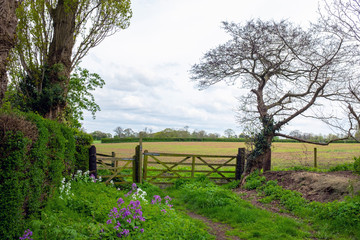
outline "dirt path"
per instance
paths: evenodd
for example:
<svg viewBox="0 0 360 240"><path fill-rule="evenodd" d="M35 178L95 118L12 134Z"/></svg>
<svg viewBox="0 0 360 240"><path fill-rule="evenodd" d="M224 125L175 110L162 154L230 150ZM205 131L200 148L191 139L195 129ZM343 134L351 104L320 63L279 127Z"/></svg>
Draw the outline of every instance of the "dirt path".
<svg viewBox="0 0 360 240"><path fill-rule="evenodd" d="M192 218L200 220L203 222L210 228L209 233L215 236L216 236L216 240L239 240L241 239L235 236L226 236L226 233L227 231L233 229L228 225L223 223L215 222L201 215L191 212L186 212L188 216L189 215Z"/></svg>

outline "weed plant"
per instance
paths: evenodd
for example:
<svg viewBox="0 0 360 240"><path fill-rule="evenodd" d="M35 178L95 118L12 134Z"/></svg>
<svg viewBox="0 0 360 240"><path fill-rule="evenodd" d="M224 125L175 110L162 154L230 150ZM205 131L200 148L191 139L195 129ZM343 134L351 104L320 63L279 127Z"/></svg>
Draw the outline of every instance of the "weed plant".
<svg viewBox="0 0 360 240"><path fill-rule="evenodd" d="M186 216L175 210L171 203L171 198L167 196L158 188L145 183L145 184L137 186L132 184L131 189L117 189L113 186L107 185L85 173L78 172L72 179L62 181L62 185L48 202L46 206L41 212L40 218L36 218L30 219L24 227L25 231L21 239L116 239L120 238L127 239L213 239L213 237L207 233L205 225Z"/></svg>

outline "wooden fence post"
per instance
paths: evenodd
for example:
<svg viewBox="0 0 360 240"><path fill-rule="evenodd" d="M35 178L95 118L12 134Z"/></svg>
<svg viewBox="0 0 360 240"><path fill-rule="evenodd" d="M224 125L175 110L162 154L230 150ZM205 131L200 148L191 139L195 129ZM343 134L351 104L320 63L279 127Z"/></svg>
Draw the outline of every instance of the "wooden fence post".
<svg viewBox="0 0 360 240"><path fill-rule="evenodd" d="M140 145L137 145L135 149L135 154L133 164L133 182L136 183L141 183L141 156L139 156L143 153L140 150Z"/></svg>
<svg viewBox="0 0 360 240"><path fill-rule="evenodd" d="M96 156L96 148L93 144L89 149L89 175L94 175L96 179L97 177L97 173Z"/></svg>
<svg viewBox="0 0 360 240"><path fill-rule="evenodd" d="M236 159L236 165L235 176L235 180L240 180L241 178L242 173L244 172L245 164L245 148L238 148L238 153Z"/></svg>
<svg viewBox="0 0 360 240"><path fill-rule="evenodd" d="M194 178L195 166L195 156L193 156L192 159L192 164L191 177Z"/></svg>
<svg viewBox="0 0 360 240"><path fill-rule="evenodd" d="M317 168L317 148L314 148L314 168Z"/></svg>
<svg viewBox="0 0 360 240"><path fill-rule="evenodd" d="M142 183L143 181L143 176L142 172L143 166L143 154L142 150L143 152L142 141L142 137L140 137L139 142L139 154L138 152L139 158L138 173L139 179L139 183Z"/></svg>
<svg viewBox="0 0 360 240"><path fill-rule="evenodd" d="M117 167L117 163L119 162L112 160L112 167ZM112 158L115 158L116 155L115 152L112 152Z"/></svg>
<svg viewBox="0 0 360 240"><path fill-rule="evenodd" d="M144 152L143 171L143 180L146 180L147 176L147 168L148 156L145 154L148 153L148 150L145 150Z"/></svg>

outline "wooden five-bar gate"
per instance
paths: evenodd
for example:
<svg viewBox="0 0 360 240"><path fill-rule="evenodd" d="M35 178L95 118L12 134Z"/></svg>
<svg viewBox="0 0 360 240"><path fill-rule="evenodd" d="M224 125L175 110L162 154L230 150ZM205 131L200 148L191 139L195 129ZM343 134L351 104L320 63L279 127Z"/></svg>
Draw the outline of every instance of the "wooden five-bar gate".
<svg viewBox="0 0 360 240"><path fill-rule="evenodd" d="M142 151L142 144L135 147L135 155L130 158L120 158L116 157L115 153L107 154L96 153L95 145L90 147L89 171L97 177L101 176L107 184L112 180L114 184L137 183L141 183L145 181L155 184L167 184L172 183L172 180L179 178L193 178L200 175L204 175L220 184L226 183L235 180L239 180L244 170L245 156L245 148L239 148L237 155L212 155L190 154L163 153L149 152L148 150Z"/></svg>

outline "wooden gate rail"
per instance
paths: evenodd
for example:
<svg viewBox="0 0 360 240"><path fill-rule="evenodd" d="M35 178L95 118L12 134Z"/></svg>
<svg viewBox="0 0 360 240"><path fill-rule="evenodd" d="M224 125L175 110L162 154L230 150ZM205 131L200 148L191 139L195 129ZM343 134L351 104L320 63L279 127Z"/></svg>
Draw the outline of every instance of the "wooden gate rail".
<svg viewBox="0 0 360 240"><path fill-rule="evenodd" d="M124 180L125 177L132 177L134 182L134 162L135 158L117 158L114 152L110 155L108 154L96 153L96 149L95 146L91 146L89 150L89 168L90 174L93 174L97 179L98 175L97 170L110 170L111 175L101 175L102 178L107 178L106 183L110 183L110 181L116 177L122 178L122 181L113 182L114 184L118 184L129 183ZM120 172L126 169L132 169L133 174L125 174ZM123 165L119 167L119 162L127 162ZM133 167L129 167L130 163L132 163ZM101 158L96 157L101 155Z"/></svg>
<svg viewBox="0 0 360 240"><path fill-rule="evenodd" d="M240 179L242 173L244 168L245 153L244 149L239 149L238 156L222 155L209 155L187 154L165 153L158 153L148 152L146 149L144 152L143 179L153 183L166 183L164 182L154 182L155 179L163 178L167 179L184 178L194 178L195 172L204 173L208 173L205 175L212 179L216 179L225 180L228 182L235 179ZM222 163L209 163L203 159L206 158L225 158L229 159ZM183 159L175 162L163 161L158 158L163 156L164 157L183 157ZM148 166L150 164L156 164L161 165L165 168L159 169L149 169ZM179 166L191 166L191 170L176 170L175 168ZM195 167L197 166L205 166L210 168L212 170L196 170ZM231 171L221 170L219 169L223 167L235 167L235 170ZM234 173L235 177L227 177L222 173ZM161 172L153 176L148 176L149 171L156 172ZM178 173L191 173L191 177L187 176L182 176ZM209 176L212 174L217 174L221 177ZM169 176L164 176L164 173L173 174ZM186 163L185 160L191 160L191 163ZM236 164L230 162L236 159ZM201 163L195 162L197 159ZM149 161L150 159L155 161Z"/></svg>
<svg viewBox="0 0 360 240"><path fill-rule="evenodd" d="M124 177L132 177L132 181L136 183L140 183L144 180L154 183L170 183L168 182L155 182L156 179L194 178L195 173L203 173L211 179L222 180L229 182L232 180L239 180L244 170L245 158L245 148L239 148L237 156L223 155L211 155L164 153L155 153L146 151L142 152L142 145L140 141L140 145L136 146L135 150L135 154L133 158L120 158L116 157L114 151L111 155L107 154L96 153L96 149L93 145L89 150L89 169L90 173L97 177L97 169L111 170L111 174L102 177L107 178L106 183L108 183L116 177L120 178L124 181L116 182L114 184L129 183L124 180ZM162 161L159 157L175 157L182 158L176 162ZM226 161L219 163L209 163L209 160L205 160L205 158L220 159L218 158L226 159ZM191 166L191 170L174 169L179 166ZM149 164L161 165L164 168L148 168ZM132 174L124 174L120 172L126 169L132 169ZM210 169L206 170L200 169L196 170L196 166L204 166ZM225 167L234 167L234 170L220 170ZM148 176L148 172L160 172L155 174L155 176ZM183 176L178 173L190 173L192 176ZM123 166L119 166L119 161L123 161L127 162ZM223 174L228 174L230 173L234 173L234 177L229 177ZM236 163L232 163L230 162L236 159ZM132 163L132 168L128 166ZM100 155L100 159L96 157ZM168 176L164 176L167 172ZM213 174L217 174L214 176L210 176ZM186 162L188 160L191 162Z"/></svg>

